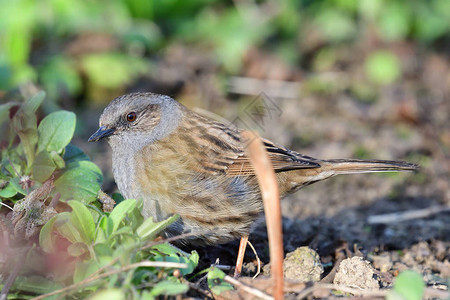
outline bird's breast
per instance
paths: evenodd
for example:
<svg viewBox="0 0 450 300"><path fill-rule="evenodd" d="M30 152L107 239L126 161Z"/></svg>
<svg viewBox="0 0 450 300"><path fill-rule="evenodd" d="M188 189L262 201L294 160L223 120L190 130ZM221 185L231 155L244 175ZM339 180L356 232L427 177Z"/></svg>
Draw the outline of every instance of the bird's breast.
<svg viewBox="0 0 450 300"><path fill-rule="evenodd" d="M140 199L140 191L138 186L136 186L136 163L132 154L126 151L120 151L120 149L113 149L112 158L112 165L113 175L118 188L121 193L125 199Z"/></svg>

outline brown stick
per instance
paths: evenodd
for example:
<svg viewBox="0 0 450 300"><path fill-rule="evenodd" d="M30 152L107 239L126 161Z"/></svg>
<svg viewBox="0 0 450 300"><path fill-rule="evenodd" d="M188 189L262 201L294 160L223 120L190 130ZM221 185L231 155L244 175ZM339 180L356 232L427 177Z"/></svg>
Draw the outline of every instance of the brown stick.
<svg viewBox="0 0 450 300"><path fill-rule="evenodd" d="M259 298L260 299L269 300L273 300L273 298L262 291L245 284L230 276L226 275L223 280L246 292Z"/></svg>
<svg viewBox="0 0 450 300"><path fill-rule="evenodd" d="M268 234L270 251L271 271L272 277L274 281L274 290L273 295L275 299L283 299L283 287L284 283L283 272L283 259L284 255L282 233L281 210L278 183L270 160L259 137L254 132L245 131L241 134L248 142L247 150L249 154L250 160L255 170L256 176L259 184L264 205Z"/></svg>
<svg viewBox="0 0 450 300"><path fill-rule="evenodd" d="M235 278L239 277L241 273L242 269L245 252L248 240L248 236L245 236L241 238L237 257L235 270L234 275Z"/></svg>

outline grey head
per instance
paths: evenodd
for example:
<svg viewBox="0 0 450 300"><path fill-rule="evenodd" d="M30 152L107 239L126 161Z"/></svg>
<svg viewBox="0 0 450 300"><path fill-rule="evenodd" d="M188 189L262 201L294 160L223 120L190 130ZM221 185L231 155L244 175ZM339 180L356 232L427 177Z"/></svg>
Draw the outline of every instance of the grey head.
<svg viewBox="0 0 450 300"><path fill-rule="evenodd" d="M177 126L180 120L181 114L181 104L168 96L151 93L132 93L115 98L104 110L99 121L99 129L89 138L88 142L94 142L104 138L108 138L109 142L114 149L116 145L126 145L129 147L133 147L135 151L150 143L163 138L172 132Z"/></svg>

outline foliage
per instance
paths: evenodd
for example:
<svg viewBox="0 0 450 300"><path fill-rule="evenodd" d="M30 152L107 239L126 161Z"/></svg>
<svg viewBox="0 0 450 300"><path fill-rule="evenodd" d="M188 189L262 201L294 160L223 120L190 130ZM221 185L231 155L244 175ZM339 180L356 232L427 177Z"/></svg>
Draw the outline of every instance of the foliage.
<svg viewBox="0 0 450 300"><path fill-rule="evenodd" d="M80 299L97 292L94 297L137 295L144 297L184 294L189 288L182 276L192 273L198 264L198 253L187 254L168 244L152 242L163 230L177 220L178 215L161 222L155 222L150 218L144 220L140 212L142 204L133 199L123 200L109 213L101 211L94 202L99 193L102 176L98 167L78 148L70 144L76 125L75 114L67 111L57 111L50 114L37 123L37 111L45 97L45 93L40 92L23 102L10 102L0 106L0 121L5 133L2 137L1 176L0 200L6 205L13 206L13 211L7 215L0 211L0 228L3 233L0 239L0 279L4 279L2 275L15 273L10 270L23 264L22 275L16 279L9 294L21 299L26 294L66 293Z"/></svg>
<svg viewBox="0 0 450 300"><path fill-rule="evenodd" d="M52 193L60 192L62 201L73 199L88 203L95 201L102 179L101 170L87 158L79 148L70 144L76 125L76 118L74 113L66 111L60 111L54 112L42 119L38 127L36 113L45 98L45 92L40 92L23 103L10 102L0 106L0 122L5 127L4 134L1 138L1 143L8 146L2 148L0 180L3 187L0 191L0 202L9 201L14 203L28 194L31 187L38 187L51 178L56 188ZM20 141L16 143L18 136Z"/></svg>
<svg viewBox="0 0 450 300"><path fill-rule="evenodd" d="M232 285L224 281L225 275L220 269L216 268L210 268L212 269L208 272L207 279L209 289L215 294L219 295L223 292L225 291L232 290L233 289Z"/></svg>
<svg viewBox="0 0 450 300"><path fill-rule="evenodd" d="M181 43L210 50L227 72L236 73L241 69L244 57L251 47L264 48L291 63L301 63L311 50L327 50L331 53L343 43L352 44L374 37L384 45L409 40L426 45L432 44L447 36L450 31L450 9L446 0L434 0L430 1L372 0L295 1L285 0L276 2L240 3L221 0L183 1L146 1L126 0L100 1L56 0L32 1L26 0L10 1L2 0L0 15L0 90L5 90L27 81L41 83L49 93L49 98L56 101L62 94L74 97L87 90L87 97L96 100L101 92L120 91L136 82L141 77L158 77L150 62L160 51ZM46 110L55 110L49 101L45 106ZM399 67L394 64L392 73L400 73ZM30 59L38 54L38 59ZM368 76L372 77L370 70Z"/></svg>
<svg viewBox="0 0 450 300"><path fill-rule="evenodd" d="M140 261L167 262L186 264L185 268L178 269L182 275L190 274L198 264L198 256L196 252L186 255L170 244L147 244L152 240L164 229L177 220L179 216L174 216L165 221L154 223L151 218L144 220L140 213L140 208L136 200L130 199L119 203L109 215L87 206L77 201L69 201L72 212L61 213L55 216L42 228L39 240L41 248L47 253L59 257L62 261L73 262L72 266L58 267L52 271L58 274L73 274L74 291L81 296L86 288L91 293L101 290L101 294L118 292L113 287L120 287L123 294L136 294L152 296L182 294L188 290L188 285L173 275L173 268L162 269L158 267L139 265ZM59 275L58 281L63 282L69 278ZM133 268L127 268L133 264L137 265ZM72 272L66 272L72 267Z"/></svg>
<svg viewBox="0 0 450 300"><path fill-rule="evenodd" d="M414 271L410 270L406 270L399 275L396 279L393 289L386 298L389 300L418 300L422 299L424 294L425 284L420 274Z"/></svg>

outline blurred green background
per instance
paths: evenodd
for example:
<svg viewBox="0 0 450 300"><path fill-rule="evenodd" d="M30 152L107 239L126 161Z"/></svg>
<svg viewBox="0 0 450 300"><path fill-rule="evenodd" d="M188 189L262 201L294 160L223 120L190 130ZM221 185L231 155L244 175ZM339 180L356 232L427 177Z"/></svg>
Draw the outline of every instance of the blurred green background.
<svg viewBox="0 0 450 300"><path fill-rule="evenodd" d="M225 94L228 76L234 75L282 80L303 81L307 75L333 71L346 71L359 78L348 87L358 98L370 101L376 97L378 87L394 83L409 70L402 63L403 51L425 51L429 49L449 54L450 6L448 0L420 1L389 0L269 1L235 1L213 0L187 1L93 0L0 0L0 91L4 92L30 82L46 90L52 102L47 101L46 110L53 111L58 106L75 106L81 101L103 105L113 97L130 90L149 90L167 92L173 95L180 93L192 94L194 88L188 84L197 84L197 77L213 68L217 93ZM333 88L319 79L307 81L309 89L326 91ZM166 73L161 75L161 63L165 65ZM177 73L177 63L181 64Z"/></svg>

